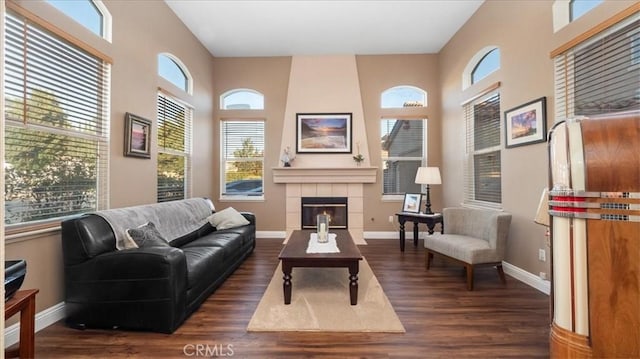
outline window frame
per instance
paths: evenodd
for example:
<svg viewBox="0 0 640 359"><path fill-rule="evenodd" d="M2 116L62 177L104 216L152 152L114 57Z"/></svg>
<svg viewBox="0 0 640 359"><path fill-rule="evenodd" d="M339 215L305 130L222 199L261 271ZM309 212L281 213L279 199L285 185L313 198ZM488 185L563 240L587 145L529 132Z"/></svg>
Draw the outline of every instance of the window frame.
<svg viewBox="0 0 640 359"><path fill-rule="evenodd" d="M3 223L6 235L14 238L32 233L51 230L57 228L62 220L76 216L80 213L85 213L109 208L109 197L108 193L109 177L108 169L110 146L110 116L109 112L110 82L110 59L102 54L93 50L67 33L43 21L36 16L16 6L12 3L8 3L6 17L3 17L3 34L7 36L6 29L7 23L5 18L10 16L16 19L19 26L33 28L36 32L47 34L38 41L45 44L49 50L40 60L53 55L49 52L57 46L66 46L95 61L98 81L94 84L88 83L84 85L89 87L89 93L95 90L96 96L95 114L95 122L87 122L87 114L80 114L76 108L78 101L87 101L80 96L81 91L74 94L57 92L56 87L49 87L41 89L45 93L51 92L56 102L60 101L60 105L69 107L64 111L67 121L76 126L61 127L26 119L24 113L20 116L24 119L18 122L6 116L3 125L18 128L22 128L40 132L44 135L57 135L81 141L90 141L95 143L96 158L95 169L95 205L90 208L82 209L74 214L54 215L38 220L8 224ZM33 85L24 88L28 82L24 82L21 86L15 90L21 93L23 101L33 94ZM49 73L47 69L29 71L45 76ZM6 101L5 87L8 83L3 82L3 97ZM20 37L31 36L27 29ZM3 115L7 111L3 100ZM95 123L95 127L85 127ZM20 77L28 76L27 72ZM4 73L4 81L8 79ZM44 40L49 37L53 40ZM6 130L2 136L7 135ZM5 68L10 67L5 63Z"/></svg>
<svg viewBox="0 0 640 359"><path fill-rule="evenodd" d="M156 165L157 173L159 169L159 159L161 154L176 156L180 156L184 158L184 199L192 197L192 166L193 120L194 108L187 103L163 91L158 91L157 96L157 128L155 132L157 137L157 147L158 161ZM161 111L160 100L162 96L166 101L171 102L171 105L180 107L184 109L185 118L184 127L184 150L182 151L176 149L161 147L161 133L160 129L161 117L160 109ZM156 189L156 199L158 203L168 201L159 201L159 185ZM158 184L159 177L156 181Z"/></svg>
<svg viewBox="0 0 640 359"><path fill-rule="evenodd" d="M497 49L499 52L500 50L499 46L493 45L488 45L476 52L474 56L470 59L462 73L462 90L465 90L475 84L481 82L495 73L500 70L500 65L493 71L489 73L483 78L478 80L474 83L472 80L472 73L477 67L482 60L485 59L488 54ZM501 52L500 54L499 63L501 62Z"/></svg>
<svg viewBox="0 0 640 359"><path fill-rule="evenodd" d="M219 104L219 109L227 111L232 110L262 111L265 110L265 97L263 93L254 89L248 88L235 88L230 90L229 90L220 95ZM259 96L262 100L262 108L235 109L237 108L226 108L226 98L237 93L242 93L240 92L244 92Z"/></svg>
<svg viewBox="0 0 640 359"><path fill-rule="evenodd" d="M86 26L78 19L71 14L59 8L48 0L46 3L65 15L66 16L82 26L90 32L95 35L104 39L109 42L112 42L112 17L110 13L107 8L101 0L85 0L88 2L94 7L96 11L100 16L100 34L95 33L92 29Z"/></svg>
<svg viewBox="0 0 640 359"><path fill-rule="evenodd" d="M428 95L426 91L418 87L409 85L399 85L387 89L381 92L380 99L380 109L397 109L411 107L428 107ZM423 102L421 106L411 106L389 107L384 107L385 99L385 95L388 95L394 91L399 90L403 90L401 89L411 90L422 95L423 99Z"/></svg>
<svg viewBox="0 0 640 359"><path fill-rule="evenodd" d="M156 60L157 70L158 77L162 79L176 88L190 95L194 94L193 93L193 78L190 72L185 64L176 56L168 52L158 53ZM165 57L174 64L179 71L183 74L185 82L184 86L180 86L175 82L168 78L162 75L160 70L160 57Z"/></svg>
<svg viewBox="0 0 640 359"><path fill-rule="evenodd" d="M463 104L463 110L465 125L465 143L464 176L464 187L463 206L492 209L502 210L503 206L502 165L502 157L504 148L503 129L503 122L501 116L501 96L499 90L492 86L489 90L485 90L479 95ZM498 153L500 157L500 202L494 202L476 199L476 190L478 182L477 173L475 169L475 160L477 155L489 154L496 152ZM495 145L475 150L475 118L474 114L475 106L487 101L498 95L498 107L497 116L494 120L497 124L497 131L494 135L499 139L499 143Z"/></svg>
<svg viewBox="0 0 640 359"><path fill-rule="evenodd" d="M267 123L266 119L257 117L255 118L248 118L234 117L233 119L227 118L220 119L220 141L219 184L219 201L228 202L236 201L241 202L245 201L250 202L260 202L265 200L265 178L266 180L265 173L266 156L265 151L267 147L266 127ZM253 196L241 194L235 195L230 195L225 193L226 189L226 164L228 160L225 156L225 152L224 148L226 144L225 137L225 124L231 122L257 122L262 123L263 131L262 135L264 147L262 153L262 157L252 157L240 160L233 160L236 162L251 161L255 161L255 159L260 158L262 162L262 194Z"/></svg>
<svg viewBox="0 0 640 359"><path fill-rule="evenodd" d="M570 0L568 5L569 11L569 23L570 23L578 19L591 11L602 4L604 2L601 0L597 0L598 1L598 2L593 5L585 11L577 16L574 15L575 11L574 5L576 4L576 0ZM596 0L590 0L592 1L590 2L595 2Z"/></svg>
<svg viewBox="0 0 640 359"><path fill-rule="evenodd" d="M405 117L400 117L386 116L380 119L380 128L382 128L382 121L396 120L397 121L422 121L422 156L401 157L395 156L389 157L384 155L381 147L381 167L382 171L381 192L383 201L404 201L404 193L385 193L385 185L384 170L386 161L420 161L420 166L426 166L427 160L427 148L426 143L428 131L428 120L425 116ZM420 185L420 191L425 192L425 186ZM382 133L380 133L380 138L382 138Z"/></svg>

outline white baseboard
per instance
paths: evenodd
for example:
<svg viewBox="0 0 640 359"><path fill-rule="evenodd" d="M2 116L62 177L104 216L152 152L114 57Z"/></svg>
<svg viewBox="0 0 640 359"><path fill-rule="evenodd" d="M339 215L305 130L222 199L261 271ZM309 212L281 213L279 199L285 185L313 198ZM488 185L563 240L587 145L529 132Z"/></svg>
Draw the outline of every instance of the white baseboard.
<svg viewBox="0 0 640 359"><path fill-rule="evenodd" d="M278 238L282 239L286 238L286 231L257 231L256 234L256 238Z"/></svg>
<svg viewBox="0 0 640 359"><path fill-rule="evenodd" d="M536 289L548 295L550 294L550 281L546 280L543 280L539 277L531 273L513 265L507 262L503 261L503 268L505 273Z"/></svg>
<svg viewBox="0 0 640 359"><path fill-rule="evenodd" d="M385 231L364 231L363 235L365 239L399 239L399 233L396 231L391 232Z"/></svg>
<svg viewBox="0 0 640 359"><path fill-rule="evenodd" d="M43 329L64 318L65 318L65 303L61 302L36 314L35 319L35 333ZM19 342L19 331L20 327L19 323L15 323L15 324L5 329L4 336L4 342L5 348L9 347Z"/></svg>

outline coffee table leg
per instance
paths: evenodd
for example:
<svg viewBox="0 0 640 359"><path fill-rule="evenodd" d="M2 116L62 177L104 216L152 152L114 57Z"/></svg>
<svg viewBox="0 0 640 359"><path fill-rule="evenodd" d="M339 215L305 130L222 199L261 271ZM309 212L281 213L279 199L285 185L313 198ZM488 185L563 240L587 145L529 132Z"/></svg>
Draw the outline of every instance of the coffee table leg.
<svg viewBox="0 0 640 359"><path fill-rule="evenodd" d="M358 279L359 267L359 263L357 260L354 264L349 265L349 270L350 276L349 275L350 284L349 286L350 290L350 305L357 305L358 293Z"/></svg>
<svg viewBox="0 0 640 359"><path fill-rule="evenodd" d="M287 263L286 264L283 260L282 266L283 274L284 274L283 278L284 304L287 305L291 303L292 288L292 284L291 280L292 266Z"/></svg>

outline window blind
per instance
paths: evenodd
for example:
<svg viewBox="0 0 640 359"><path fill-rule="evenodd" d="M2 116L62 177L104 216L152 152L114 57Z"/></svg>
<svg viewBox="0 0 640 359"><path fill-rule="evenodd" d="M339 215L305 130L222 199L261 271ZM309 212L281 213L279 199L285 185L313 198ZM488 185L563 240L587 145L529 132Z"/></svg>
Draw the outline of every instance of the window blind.
<svg viewBox="0 0 640 359"><path fill-rule="evenodd" d="M410 193L418 193L422 192L421 185L415 183L415 177L417 170L424 163L424 144L425 120L421 119L381 119L381 134L382 152L381 156L383 163L383 194L388 195Z"/></svg>
<svg viewBox="0 0 640 359"><path fill-rule="evenodd" d="M492 93L477 100L464 105L464 112L466 127L465 189L465 203L494 207L501 206L501 132L500 109L500 94Z"/></svg>
<svg viewBox="0 0 640 359"><path fill-rule="evenodd" d="M187 198L191 192L191 131L193 112L192 108L160 91L157 101L158 162L157 187L157 202L163 202Z"/></svg>
<svg viewBox="0 0 640 359"><path fill-rule="evenodd" d="M263 195L263 190L265 131L265 122L261 120L250 121L242 120L225 120L221 122L222 149L223 165L221 166L222 178L222 187L221 192L225 195Z"/></svg>
<svg viewBox="0 0 640 359"><path fill-rule="evenodd" d="M596 115L605 113L627 111L640 109L640 16L636 14L593 37L554 57L555 73L556 122L575 117Z"/></svg>
<svg viewBox="0 0 640 359"><path fill-rule="evenodd" d="M5 18L5 146L5 221L6 225L30 224L95 210L107 208L109 125L108 117L109 65L103 60L87 52L20 16L8 12Z"/></svg>

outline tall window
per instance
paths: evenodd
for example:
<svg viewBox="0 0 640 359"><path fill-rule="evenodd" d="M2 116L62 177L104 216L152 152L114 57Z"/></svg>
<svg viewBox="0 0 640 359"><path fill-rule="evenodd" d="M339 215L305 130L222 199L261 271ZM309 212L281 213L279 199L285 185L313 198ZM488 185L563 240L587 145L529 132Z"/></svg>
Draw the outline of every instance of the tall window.
<svg viewBox="0 0 640 359"><path fill-rule="evenodd" d="M187 198L190 196L191 149L191 128L193 112L191 108L178 100L159 92L157 105L158 117L158 131L157 202L163 202Z"/></svg>
<svg viewBox="0 0 640 359"><path fill-rule="evenodd" d="M221 192L223 196L263 196L264 164L265 122L261 120L222 120L221 125L222 163L220 167L221 171Z"/></svg>
<svg viewBox="0 0 640 359"><path fill-rule="evenodd" d="M221 95L220 108L226 110L235 109L264 110L264 95L257 91L249 89L234 89Z"/></svg>
<svg viewBox="0 0 640 359"><path fill-rule="evenodd" d="M636 17L619 23L571 49L555 56L556 119L565 119L578 116L589 116L606 113L634 110L640 109L640 65L638 58L640 51L640 20Z"/></svg>
<svg viewBox="0 0 640 359"><path fill-rule="evenodd" d="M383 195L394 195L408 193L421 193L421 186L414 181L417 170L424 162L425 153L424 149L425 129L426 120L420 119L381 119L381 126L382 159L383 177Z"/></svg>
<svg viewBox="0 0 640 359"><path fill-rule="evenodd" d="M110 36L111 16L101 1L89 0L76 0L72 1L66 0L47 0L47 2L88 29L92 32L101 37L105 38L110 41Z"/></svg>
<svg viewBox="0 0 640 359"><path fill-rule="evenodd" d="M471 73L471 83L473 84L481 80L500 68L500 51L497 47L485 54L482 58L475 66Z"/></svg>
<svg viewBox="0 0 640 359"><path fill-rule="evenodd" d="M158 54L158 73L161 77L170 82L186 93L191 93L191 77L185 66L176 58L168 54Z"/></svg>
<svg viewBox="0 0 640 359"><path fill-rule="evenodd" d="M103 59L93 55L22 17L8 13L5 19L5 150L5 221L6 225L31 224L41 221L56 219L75 214L107 208L107 196L109 128L108 118L109 64Z"/></svg>
<svg viewBox="0 0 640 359"><path fill-rule="evenodd" d="M479 100L466 104L464 110L466 125L465 198L466 203L495 207L501 204L501 173L500 98L499 94L495 93L484 97Z"/></svg>

